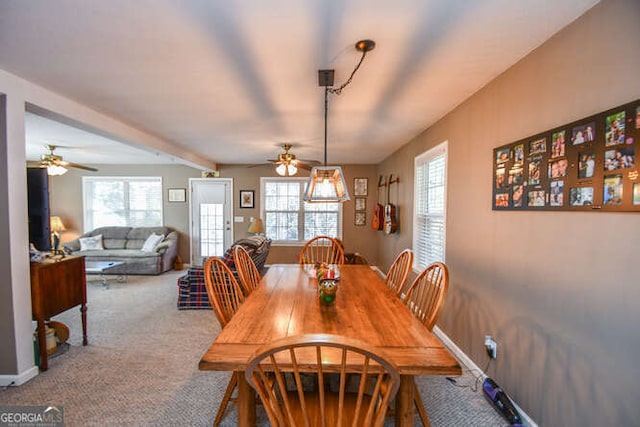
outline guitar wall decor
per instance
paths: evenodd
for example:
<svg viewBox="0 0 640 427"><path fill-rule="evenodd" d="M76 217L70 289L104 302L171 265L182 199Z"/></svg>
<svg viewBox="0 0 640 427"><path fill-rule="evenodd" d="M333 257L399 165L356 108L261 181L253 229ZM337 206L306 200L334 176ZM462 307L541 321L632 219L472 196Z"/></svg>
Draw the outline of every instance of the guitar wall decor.
<svg viewBox="0 0 640 427"><path fill-rule="evenodd" d="M396 206L391 203L390 198L390 191L391 185L395 183L399 183L399 177L392 179L392 175L390 175L387 182L387 203L384 208L384 224L383 229L386 234L391 234L397 232L396 210Z"/></svg>
<svg viewBox="0 0 640 427"><path fill-rule="evenodd" d="M384 177L381 175L379 178L377 189L378 193L378 201L374 208L372 222L371 220L373 230L378 231L383 230L384 217L383 219L384 211L384 206L380 202L380 188L384 187L387 185L384 181Z"/></svg>

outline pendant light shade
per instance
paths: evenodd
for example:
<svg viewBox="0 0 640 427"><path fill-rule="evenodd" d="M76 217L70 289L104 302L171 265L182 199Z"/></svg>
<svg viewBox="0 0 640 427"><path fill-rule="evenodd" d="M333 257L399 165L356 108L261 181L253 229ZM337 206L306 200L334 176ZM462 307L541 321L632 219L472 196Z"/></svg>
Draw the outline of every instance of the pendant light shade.
<svg viewBox="0 0 640 427"><path fill-rule="evenodd" d="M303 199L310 202L343 202L351 199L346 184L343 172L340 166L321 166L319 167L313 167L310 174L310 177Z"/></svg>
<svg viewBox="0 0 640 427"><path fill-rule="evenodd" d="M360 66L367 52L371 50L375 47L375 43L371 40L363 40L356 43L355 48L362 53L362 57L352 72L348 80L338 88L329 88L333 86L334 74L334 70L320 70L318 75L319 85L325 89L324 108L324 166L316 167L312 168L304 195L303 200L307 202L344 202L350 200L350 197L344 175L340 166L327 166L327 130L328 108L328 93L339 95L342 91L351 81L355 73Z"/></svg>

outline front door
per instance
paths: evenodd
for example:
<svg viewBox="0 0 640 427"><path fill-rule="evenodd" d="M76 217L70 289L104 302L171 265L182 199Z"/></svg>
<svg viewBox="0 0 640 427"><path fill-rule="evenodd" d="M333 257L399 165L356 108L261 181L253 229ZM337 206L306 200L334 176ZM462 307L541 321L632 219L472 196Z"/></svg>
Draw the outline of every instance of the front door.
<svg viewBox="0 0 640 427"><path fill-rule="evenodd" d="M190 185L191 251L191 265L203 265L205 260L212 256L223 256L226 248L232 244L232 209L233 205L232 196L232 179L227 178L199 179L193 178L188 181Z"/></svg>

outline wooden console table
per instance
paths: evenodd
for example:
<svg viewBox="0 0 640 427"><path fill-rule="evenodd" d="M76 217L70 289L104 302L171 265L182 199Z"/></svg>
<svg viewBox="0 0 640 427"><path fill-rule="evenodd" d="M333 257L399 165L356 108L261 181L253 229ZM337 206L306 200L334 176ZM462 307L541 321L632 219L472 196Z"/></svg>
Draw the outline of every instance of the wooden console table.
<svg viewBox="0 0 640 427"><path fill-rule="evenodd" d="M48 363L46 347L45 321L56 315L76 306L80 305L83 333L83 346L88 344L86 325L86 305L87 299L84 257L67 256L61 259L47 259L39 264L34 262L30 264L31 276L31 289L32 311L33 320L37 321L37 332L41 364L40 369L45 372L48 368Z"/></svg>

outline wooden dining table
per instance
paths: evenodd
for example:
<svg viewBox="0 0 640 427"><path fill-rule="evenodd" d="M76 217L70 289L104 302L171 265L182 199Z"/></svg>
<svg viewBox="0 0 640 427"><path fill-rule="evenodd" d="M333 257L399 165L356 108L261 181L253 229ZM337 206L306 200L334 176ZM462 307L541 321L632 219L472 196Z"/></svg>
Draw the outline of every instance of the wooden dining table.
<svg viewBox="0 0 640 427"><path fill-rule="evenodd" d="M199 370L230 371L239 371L238 394L238 421L240 426L254 426L256 421L255 404L255 395L245 378L244 372L251 356L260 347L283 337L320 333L341 335L360 340L379 349L397 366L401 378L400 387L396 399L396 426L414 426L414 377L418 375L461 375L461 366L443 345L407 308L394 292L387 288L380 276L368 265L344 265L339 268L340 279L335 301L329 305L320 302L318 294L318 283L309 266L279 264L271 266L259 284L213 342L201 359Z"/></svg>

